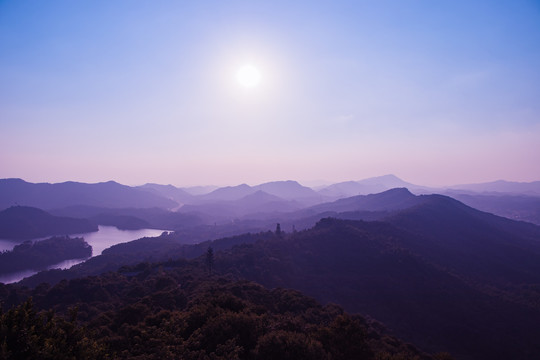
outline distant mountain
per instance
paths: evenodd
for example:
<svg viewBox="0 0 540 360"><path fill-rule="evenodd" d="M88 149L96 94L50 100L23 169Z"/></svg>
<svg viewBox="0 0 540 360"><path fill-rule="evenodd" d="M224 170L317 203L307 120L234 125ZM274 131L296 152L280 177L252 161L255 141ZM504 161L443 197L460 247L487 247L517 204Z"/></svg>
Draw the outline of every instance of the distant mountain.
<svg viewBox="0 0 540 360"><path fill-rule="evenodd" d="M381 321L397 335L431 352L449 351L458 359L534 359L540 356L540 232L540 226L514 221L476 210L454 199L439 195L414 195L405 189L395 189L379 194L352 198L351 203L335 201L333 210L378 209L379 221L369 222L325 218L311 229L279 236L270 232L243 235L190 246L181 244L176 233L152 239L143 239L111 248L103 254L73 269L39 274L23 283L36 285L42 281L54 281L113 270L123 263L132 264L138 261L161 261L177 256L189 258L202 255L210 245L216 249L215 268L220 275L247 278L271 288L294 288L315 297L320 301L340 304L349 311L363 313ZM261 192L250 196L271 200L273 196ZM351 211L336 212L337 216L349 216Z"/></svg>
<svg viewBox="0 0 540 360"><path fill-rule="evenodd" d="M476 209L515 220L525 221L540 225L540 196L536 196L517 194L507 194L497 193L499 194L486 195L469 192L465 193L456 190L444 193Z"/></svg>
<svg viewBox="0 0 540 360"><path fill-rule="evenodd" d="M129 208L117 209L86 206L72 206L49 211L54 215L88 219L101 225L111 225L119 228L130 229L152 228L166 230L176 230L194 227L204 223L203 219L199 216L195 214L186 214L158 208L145 208L147 209Z"/></svg>
<svg viewBox="0 0 540 360"><path fill-rule="evenodd" d="M292 200L303 200L310 201L321 202L321 195L319 194L309 187L303 186L295 181L289 180L287 181L280 181L270 182L258 185L254 187L254 189L263 191L269 194L277 196L283 199Z"/></svg>
<svg viewBox="0 0 540 360"><path fill-rule="evenodd" d="M135 188L139 189L149 191L176 202L180 204L188 203L193 200L193 195L189 193L182 189L176 187L172 185L164 185L149 183Z"/></svg>
<svg viewBox="0 0 540 360"><path fill-rule="evenodd" d="M469 184L457 185L448 187L448 189L461 190L465 190L477 192L488 192L507 193L520 194L533 195L540 196L540 181L528 182L514 182L499 180L498 181L474 184Z"/></svg>
<svg viewBox="0 0 540 360"><path fill-rule="evenodd" d="M323 195L335 198L341 198L359 195L363 195L379 193L393 188L404 187L410 190L423 190L423 187L406 182L393 175L383 175L385 176L374 177L358 181L348 181L334 184L319 190L319 193Z"/></svg>
<svg viewBox="0 0 540 360"><path fill-rule="evenodd" d="M254 215L280 213L297 210L302 207L296 202L285 200L279 197L272 195L260 190L258 190L239 199L226 201L224 200L207 201L199 204L189 205L185 205L179 209L179 213L184 213L203 214L212 218L214 222L229 222L245 216L249 217Z"/></svg>
<svg viewBox="0 0 540 360"><path fill-rule="evenodd" d="M421 201L420 198L414 195L407 188L396 188L379 193L367 195L361 195L340 199L333 202L316 205L306 210L308 210L316 213L331 212L371 211L392 211L404 209L416 205Z"/></svg>
<svg viewBox="0 0 540 360"><path fill-rule="evenodd" d="M240 184L242 185L223 187L219 188L207 194L199 196L199 199L207 202L218 201L228 201L237 200L241 198L256 192L256 190L246 184Z"/></svg>
<svg viewBox="0 0 540 360"><path fill-rule="evenodd" d="M209 193L217 189L219 187L217 186L213 186L209 185L211 186L194 186L181 188L181 189L190 194L195 196L200 195L204 195Z"/></svg>
<svg viewBox="0 0 540 360"><path fill-rule="evenodd" d="M9 239L29 239L55 235L65 235L98 231L97 225L88 220L54 216L40 209L31 207L21 206L14 206L0 212L0 238Z"/></svg>
<svg viewBox="0 0 540 360"><path fill-rule="evenodd" d="M237 186L225 187L219 188L206 195L198 196L199 200L206 202L225 201L229 201L238 200L248 195L250 195L258 191L262 191L268 194L276 196L284 200L295 200L305 205L311 205L325 201L325 197L308 187L302 186L298 182L289 180L290 181L282 181L270 182L258 185L252 187L246 184L242 184Z"/></svg>
<svg viewBox="0 0 540 360"><path fill-rule="evenodd" d="M174 201L146 191L119 184L113 181L102 183L91 184L72 182L50 184L44 183L35 184L26 182L20 179L0 179L0 209L16 205L32 206L44 209L53 209L76 205L84 205L113 208L126 208L130 207L139 208L157 207L162 208L173 208L179 205Z"/></svg>

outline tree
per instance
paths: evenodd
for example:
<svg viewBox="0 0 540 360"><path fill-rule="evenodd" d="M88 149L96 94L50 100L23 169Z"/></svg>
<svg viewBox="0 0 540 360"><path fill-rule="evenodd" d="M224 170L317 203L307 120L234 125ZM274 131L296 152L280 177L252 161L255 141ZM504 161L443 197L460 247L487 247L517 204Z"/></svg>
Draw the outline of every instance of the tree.
<svg viewBox="0 0 540 360"><path fill-rule="evenodd" d="M275 232L278 237L281 237L282 236L282 232L281 228L280 223L277 223L276 230Z"/></svg>
<svg viewBox="0 0 540 360"><path fill-rule="evenodd" d="M206 264L208 271L208 272L211 276L213 270L214 262L214 255L213 248L210 246L209 246L206 253Z"/></svg>

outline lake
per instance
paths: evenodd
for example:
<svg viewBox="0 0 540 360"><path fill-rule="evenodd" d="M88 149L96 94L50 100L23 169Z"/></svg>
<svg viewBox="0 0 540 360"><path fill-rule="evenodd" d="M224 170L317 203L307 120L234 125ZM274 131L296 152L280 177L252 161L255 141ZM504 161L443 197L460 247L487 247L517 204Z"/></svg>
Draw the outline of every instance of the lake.
<svg viewBox="0 0 540 360"><path fill-rule="evenodd" d="M87 243L91 245L93 250L92 257L101 255L103 250L114 245L131 241L145 237L155 237L161 235L164 230L149 229L133 230L120 230L113 226L106 226L98 225L98 232L68 235L71 237L83 237ZM0 282L5 283L11 283L19 281L26 277L33 275L38 272L33 270L27 270L13 273L0 275ZM70 259L57 264L51 265L46 269L52 269L56 268L65 269L85 261L88 259ZM7 239L0 239L0 251L8 250L12 250L14 246L23 242ZM42 240L51 237L32 239L34 241Z"/></svg>

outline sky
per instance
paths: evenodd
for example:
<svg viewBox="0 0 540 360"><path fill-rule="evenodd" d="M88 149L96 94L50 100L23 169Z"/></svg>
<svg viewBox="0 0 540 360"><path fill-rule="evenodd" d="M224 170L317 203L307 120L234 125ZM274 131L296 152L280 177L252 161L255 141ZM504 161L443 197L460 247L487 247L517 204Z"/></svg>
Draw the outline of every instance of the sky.
<svg viewBox="0 0 540 360"><path fill-rule="evenodd" d="M499 180L540 181L540 2L534 0L492 1L431 0L359 1L139 1L135 0L19 1L0 0L0 178L22 178L31 182L96 182L112 180L133 186L150 182L180 186L254 184L291 179L307 184L356 180L390 173L415 184L436 186ZM247 64L258 70L260 82L248 88L237 81L238 70Z"/></svg>

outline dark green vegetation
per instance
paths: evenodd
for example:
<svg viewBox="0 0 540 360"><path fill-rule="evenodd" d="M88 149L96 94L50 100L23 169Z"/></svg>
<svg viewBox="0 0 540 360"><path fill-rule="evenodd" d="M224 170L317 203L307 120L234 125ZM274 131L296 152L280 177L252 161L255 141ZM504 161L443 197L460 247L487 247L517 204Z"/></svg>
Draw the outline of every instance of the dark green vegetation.
<svg viewBox="0 0 540 360"><path fill-rule="evenodd" d="M97 225L86 219L79 219L67 217L54 216L42 210L35 208L23 206L14 206L0 212L0 238L9 239L29 239L54 235L74 234L91 232L99 230Z"/></svg>
<svg viewBox="0 0 540 360"><path fill-rule="evenodd" d="M314 300L296 291L281 289L268 290L253 282L233 280L226 276L209 276L202 261L172 261L153 265L143 263L134 267L125 267L119 272L61 282L52 288L44 285L32 290L0 285L0 296L5 299L4 307L21 303L2 315L0 325L0 357L7 359L35 358L44 359L211 359L282 359L286 360L413 359L449 359L445 354L432 357L397 339L385 334L381 325L357 315L349 315L336 305L322 306ZM31 294L33 302L22 302ZM50 309L43 313L35 313L40 309Z"/></svg>
<svg viewBox="0 0 540 360"><path fill-rule="evenodd" d="M92 247L81 238L71 238L67 236L63 237L53 237L45 240L34 242L27 241L20 245L16 245L12 251L5 251L0 254L0 274L10 273L27 269L40 270L64 260L89 258L92 254Z"/></svg>

